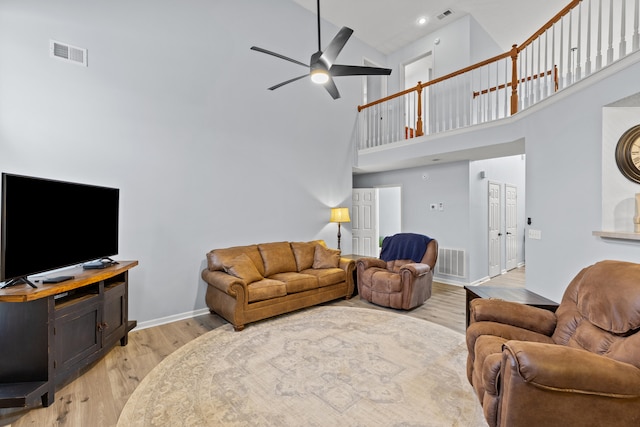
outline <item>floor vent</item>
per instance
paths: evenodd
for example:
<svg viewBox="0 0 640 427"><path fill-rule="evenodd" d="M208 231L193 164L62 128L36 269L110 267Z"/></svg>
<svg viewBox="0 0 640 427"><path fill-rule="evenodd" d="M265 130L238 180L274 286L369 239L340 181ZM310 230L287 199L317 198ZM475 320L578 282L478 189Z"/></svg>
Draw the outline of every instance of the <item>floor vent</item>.
<svg viewBox="0 0 640 427"><path fill-rule="evenodd" d="M439 248L438 259L436 265L436 274L465 278L465 251L459 249Z"/></svg>
<svg viewBox="0 0 640 427"><path fill-rule="evenodd" d="M59 41L50 40L50 56L56 58L74 63L79 65L88 66L87 59L87 49L76 47L65 43L57 42Z"/></svg>
<svg viewBox="0 0 640 427"><path fill-rule="evenodd" d="M449 9L445 10L445 11L438 15L437 16L438 19L441 20L453 14L453 11Z"/></svg>

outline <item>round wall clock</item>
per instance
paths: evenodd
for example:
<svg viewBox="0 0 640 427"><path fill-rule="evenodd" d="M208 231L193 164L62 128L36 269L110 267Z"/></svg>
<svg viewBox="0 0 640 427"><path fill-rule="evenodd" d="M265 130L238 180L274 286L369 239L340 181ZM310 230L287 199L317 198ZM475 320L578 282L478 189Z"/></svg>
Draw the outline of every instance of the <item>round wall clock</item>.
<svg viewBox="0 0 640 427"><path fill-rule="evenodd" d="M615 157L616 163L621 173L630 180L636 183L640 183L640 125L636 125L625 132L618 141L615 152Z"/></svg>

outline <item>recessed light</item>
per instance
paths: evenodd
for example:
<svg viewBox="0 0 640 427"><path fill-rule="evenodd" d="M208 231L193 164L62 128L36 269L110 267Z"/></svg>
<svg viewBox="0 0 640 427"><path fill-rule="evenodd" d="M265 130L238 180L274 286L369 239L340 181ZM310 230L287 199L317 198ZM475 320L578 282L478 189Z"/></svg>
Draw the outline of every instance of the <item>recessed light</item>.
<svg viewBox="0 0 640 427"><path fill-rule="evenodd" d="M425 25L428 21L427 17L420 17L417 21L418 25Z"/></svg>

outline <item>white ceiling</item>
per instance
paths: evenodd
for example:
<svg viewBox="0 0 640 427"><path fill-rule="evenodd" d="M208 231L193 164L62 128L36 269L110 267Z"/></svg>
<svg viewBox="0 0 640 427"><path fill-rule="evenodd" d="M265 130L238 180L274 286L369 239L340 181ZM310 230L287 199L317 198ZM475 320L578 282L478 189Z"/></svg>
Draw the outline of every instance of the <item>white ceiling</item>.
<svg viewBox="0 0 640 427"><path fill-rule="evenodd" d="M551 18L568 4L570 0L547 0L541 1L519 0L330 0L322 0L320 6L321 17L339 27L346 26L354 30L354 35L378 50L386 54L393 52L467 14L472 15L479 24L488 32L503 50L508 51L513 44L521 44ZM317 8L316 0L291 0L315 13ZM428 17L428 23L423 26L417 26L417 19L422 16ZM452 14L441 20L436 17L446 10L452 10Z"/></svg>

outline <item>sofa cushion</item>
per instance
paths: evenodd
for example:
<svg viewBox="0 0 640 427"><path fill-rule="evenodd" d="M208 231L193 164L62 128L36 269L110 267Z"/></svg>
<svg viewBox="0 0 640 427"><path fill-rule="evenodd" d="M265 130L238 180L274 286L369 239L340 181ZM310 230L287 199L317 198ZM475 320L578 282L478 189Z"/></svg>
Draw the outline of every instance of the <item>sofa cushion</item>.
<svg viewBox="0 0 640 427"><path fill-rule="evenodd" d="M270 278L284 282L286 287L287 294L296 293L318 288L319 287L318 280L314 275L303 274L296 272L287 272L283 273L278 273L270 277Z"/></svg>
<svg viewBox="0 0 640 427"><path fill-rule="evenodd" d="M264 276L269 277L275 274L285 272L293 272L297 271L296 262L289 242L277 242L273 243L258 244L258 248L264 265Z"/></svg>
<svg viewBox="0 0 640 427"><path fill-rule="evenodd" d="M207 253L208 269L212 271L220 270L224 270L224 265L225 263L229 264L232 260L240 255L245 254L252 260L258 271L263 276L265 276L265 272L261 255L258 249L258 245L249 245L247 246L239 246L220 249L215 249Z"/></svg>
<svg viewBox="0 0 640 427"><path fill-rule="evenodd" d="M232 275L241 279L247 284L264 279L263 277L258 271L250 257L244 253L228 262L224 262L224 268L227 273Z"/></svg>
<svg viewBox="0 0 640 427"><path fill-rule="evenodd" d="M325 246L324 241L320 240L308 242L291 242L291 246L295 259L298 272L311 268L314 262L315 248L318 244Z"/></svg>
<svg viewBox="0 0 640 427"><path fill-rule="evenodd" d="M247 288L248 290L248 303L259 301L285 296L287 293L285 283L277 280L269 279L265 279L249 284Z"/></svg>
<svg viewBox="0 0 640 427"><path fill-rule="evenodd" d="M370 287L372 291L382 293L396 293L402 291L402 286L401 275L389 271L385 269L375 267L367 269L363 272L362 277L358 279L365 283L370 283Z"/></svg>
<svg viewBox="0 0 640 427"><path fill-rule="evenodd" d="M340 283L346 281L346 273L344 269L338 268L327 268L323 269L310 269L302 271L302 273L315 276L318 281L318 287L323 287L332 285Z"/></svg>
<svg viewBox="0 0 640 427"><path fill-rule="evenodd" d="M340 259L340 250L336 250L325 247L321 245L316 245L314 255L314 259L313 263L312 268L317 269L331 268L335 268L339 267Z"/></svg>

